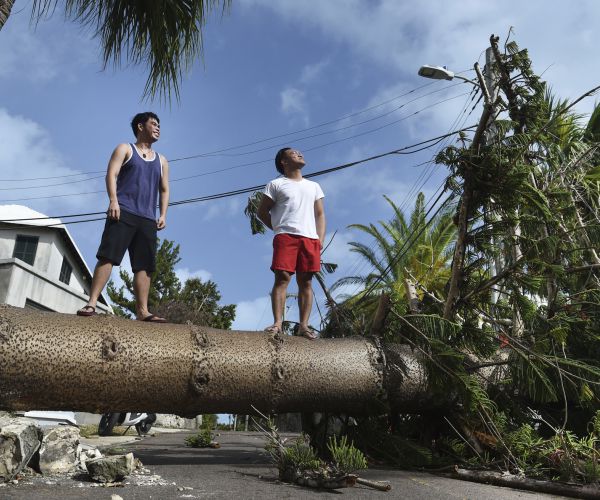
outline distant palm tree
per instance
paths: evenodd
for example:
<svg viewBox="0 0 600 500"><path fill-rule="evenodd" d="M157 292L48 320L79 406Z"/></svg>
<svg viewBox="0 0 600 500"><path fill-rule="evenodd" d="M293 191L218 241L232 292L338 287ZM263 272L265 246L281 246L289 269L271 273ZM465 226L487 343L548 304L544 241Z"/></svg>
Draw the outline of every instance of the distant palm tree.
<svg viewBox="0 0 600 500"><path fill-rule="evenodd" d="M426 290L439 298L444 297L444 288L449 276L449 267L452 257L452 246L456 236L456 229L449 212L439 214L428 225L426 220L425 199L423 193L419 193L414 209L408 222L401 211L391 199L385 197L395 213L389 222L379 221L380 229L374 224L365 225L355 224L348 227L360 230L372 236L375 246L357 242L350 242L351 250L362 256L372 269L369 274L342 278L333 285L332 291L348 284L359 285L362 289L352 300L362 299L361 303L373 307L378 293L372 293L370 298L362 297L364 292L376 283L372 292L380 291L390 294L397 300L406 300L405 283L407 279L417 286L417 292L422 298L422 291Z"/></svg>
<svg viewBox="0 0 600 500"><path fill-rule="evenodd" d="M219 7L224 11L229 7L231 0L63 0L34 0L32 6L32 19L35 23L53 13L59 4L63 5L65 16L92 29L95 37L99 38L103 54L103 64L105 68L110 64L117 66L121 64L123 51L127 62L148 67L149 75L143 95L153 97L157 95L163 98L170 98L172 90L179 99L179 83L182 75L203 52L202 31L209 13ZM0 0L0 30L4 26L10 15L15 0Z"/></svg>

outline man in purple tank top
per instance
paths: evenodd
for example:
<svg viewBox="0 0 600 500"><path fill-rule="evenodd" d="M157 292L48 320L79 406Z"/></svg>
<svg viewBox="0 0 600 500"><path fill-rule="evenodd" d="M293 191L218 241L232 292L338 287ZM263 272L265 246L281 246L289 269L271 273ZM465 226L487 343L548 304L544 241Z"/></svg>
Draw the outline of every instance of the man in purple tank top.
<svg viewBox="0 0 600 500"><path fill-rule="evenodd" d="M92 316L96 314L96 303L109 278L114 265L119 265L126 251L128 251L134 276L134 291L136 302L136 316L138 320L163 324L166 320L148 312L148 299L151 281L151 274L155 271L156 251L156 234L166 226L166 215L169 198L169 167L166 159L151 148L160 137L160 124L158 116L150 111L136 115L130 123L137 142L130 144L120 144L113 152L108 165L106 183L109 202L106 222L100 246L96 256L98 261L94 271L88 304L76 312L80 316ZM160 210L159 218L156 218L156 207L158 203Z"/></svg>

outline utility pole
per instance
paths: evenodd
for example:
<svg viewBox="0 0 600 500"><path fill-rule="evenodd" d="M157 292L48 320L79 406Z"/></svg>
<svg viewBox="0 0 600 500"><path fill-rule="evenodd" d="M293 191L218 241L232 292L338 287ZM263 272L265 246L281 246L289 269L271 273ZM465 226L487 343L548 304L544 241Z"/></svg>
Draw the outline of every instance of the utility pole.
<svg viewBox="0 0 600 500"><path fill-rule="evenodd" d="M469 222L469 213L475 187L469 171L469 167L465 166L463 193L461 197L458 214L458 234L452 264L452 271L450 279L448 295L444 307L444 318L451 321L454 317L454 308L459 297L460 287L463 271L466 248L466 240ZM497 101L497 91L493 75L489 75L489 81L492 86L490 91L477 62L474 66L484 98L484 108L470 148L474 153L483 145L492 133L489 128L494 119L494 113ZM488 48L486 52L486 62L491 61L492 49Z"/></svg>

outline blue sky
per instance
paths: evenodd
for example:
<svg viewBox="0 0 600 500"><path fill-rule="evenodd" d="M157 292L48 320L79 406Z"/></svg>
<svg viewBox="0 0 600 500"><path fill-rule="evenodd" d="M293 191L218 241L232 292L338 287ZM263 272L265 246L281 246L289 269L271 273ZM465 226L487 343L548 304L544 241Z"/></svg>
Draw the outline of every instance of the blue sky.
<svg viewBox="0 0 600 500"><path fill-rule="evenodd" d="M513 25L518 44L529 49L534 65L560 97L573 99L600 83L595 25L600 16L600 3L589 0L568 4L557 1L450 2L438 1L412 2L395 0L235 0L228 15L211 17L204 36L205 58L192 67L181 84L181 101L168 103L141 101L146 75L145 68L128 66L102 71L97 42L83 29L57 15L33 29L29 25L29 3L17 0L11 17L0 34L0 85L4 98L0 106L0 173L0 204L23 204L49 215L103 211L108 207L102 179L110 153L118 143L133 141L128 122L137 111L154 110L161 118L162 136L155 148L171 160L261 141L256 145L228 150L226 156L208 156L171 163L171 201L176 201L265 183L276 176L272 158L282 144L305 151L307 173L381 153L444 134L461 124L476 124L480 109L471 110L468 99L469 85L425 80L415 74L421 64L445 65L457 72L470 69L478 59L483 65L483 53L493 32L504 38ZM270 324L271 236L252 236L243 213L246 195L170 208L162 236L181 244L180 276L210 278L218 284L224 303L239 304L235 328L255 330ZM325 257L341 266L334 278L371 271L348 247L348 241L365 240L361 234L347 228L348 224L377 222L392 215L383 197L384 193L405 209L412 207L419 188L430 198L447 174L441 166L414 166L433 157L435 149L412 155L389 157L316 179L324 189L329 235L338 232ZM75 224L69 227L91 268L94 264L102 223ZM12 180L86 173L93 174L34 181ZM590 112L594 98L581 102L579 112ZM290 299L289 319L297 318L295 303ZM298 133L293 132L333 121L330 125ZM284 133L286 137L263 141ZM313 322L319 324L316 307ZM371 107L370 111L346 117Z"/></svg>

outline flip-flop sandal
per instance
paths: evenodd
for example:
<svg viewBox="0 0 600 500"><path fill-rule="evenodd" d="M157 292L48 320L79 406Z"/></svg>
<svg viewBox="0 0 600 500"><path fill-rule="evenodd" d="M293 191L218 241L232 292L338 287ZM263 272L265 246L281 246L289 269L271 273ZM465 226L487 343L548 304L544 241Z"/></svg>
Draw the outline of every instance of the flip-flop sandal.
<svg viewBox="0 0 600 500"><path fill-rule="evenodd" d="M144 322L157 323L167 323L167 321L165 318L161 318L153 314L150 314L150 315L146 317L142 320L140 320Z"/></svg>
<svg viewBox="0 0 600 500"><path fill-rule="evenodd" d="M88 317L93 316L97 314L94 306L87 305L77 311L76 314L79 316Z"/></svg>
<svg viewBox="0 0 600 500"><path fill-rule="evenodd" d="M282 328L276 325L272 325L268 327L267 327L262 331L275 334L279 334L282 333Z"/></svg>
<svg viewBox="0 0 600 500"><path fill-rule="evenodd" d="M313 330L311 329L298 329L297 336L301 336L306 338L310 340L315 340L317 337Z"/></svg>

